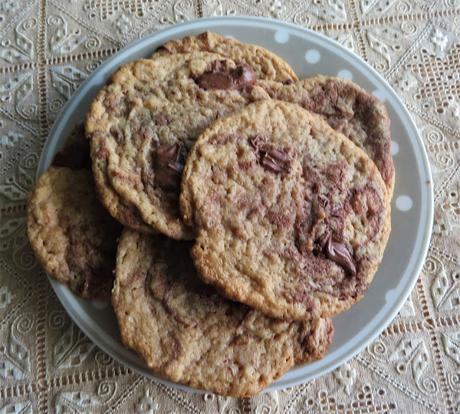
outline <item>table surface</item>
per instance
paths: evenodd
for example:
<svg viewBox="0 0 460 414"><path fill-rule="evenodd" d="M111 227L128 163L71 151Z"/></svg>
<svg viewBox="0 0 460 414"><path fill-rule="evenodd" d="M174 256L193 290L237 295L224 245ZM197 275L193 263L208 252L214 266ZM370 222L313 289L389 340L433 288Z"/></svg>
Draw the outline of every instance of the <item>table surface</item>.
<svg viewBox="0 0 460 414"><path fill-rule="evenodd" d="M460 413L460 408L460 142L460 0L290 0L286 1L198 0L0 0L0 412L25 413L141 412L146 413L368 413ZM29 248L25 232L25 215L27 195L33 183L40 152L49 130L63 105L82 81L105 59L133 40L165 26L200 17L236 14L274 17L322 32L351 49L376 68L393 86L412 114L428 151L433 171L435 202L435 223L428 258L415 288L399 315L377 340L358 356L327 376L297 387L248 399L237 399L181 392L142 377L117 363L91 343L71 321L59 303Z"/></svg>

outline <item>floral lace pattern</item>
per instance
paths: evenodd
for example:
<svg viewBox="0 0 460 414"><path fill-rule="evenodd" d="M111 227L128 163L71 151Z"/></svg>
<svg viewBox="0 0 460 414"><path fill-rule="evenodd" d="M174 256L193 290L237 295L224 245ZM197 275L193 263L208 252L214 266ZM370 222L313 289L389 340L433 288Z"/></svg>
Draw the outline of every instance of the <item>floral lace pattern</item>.
<svg viewBox="0 0 460 414"><path fill-rule="evenodd" d="M175 413L385 413L460 413L460 221L460 0L251 0L17 0L0 0L0 412L17 413L47 412L68 413L104 412ZM51 125L62 107L78 86L100 63L129 42L165 26L200 17L237 14L262 15L287 21L322 32L351 49L376 68L395 88L411 112L420 130L432 163L436 209L432 243L417 285L399 315L377 340L358 356L327 376L300 386L243 400L182 392L144 378L117 363L100 350L72 323L54 295L45 276L31 253L25 234L25 214L27 194L32 185L40 152Z"/></svg>

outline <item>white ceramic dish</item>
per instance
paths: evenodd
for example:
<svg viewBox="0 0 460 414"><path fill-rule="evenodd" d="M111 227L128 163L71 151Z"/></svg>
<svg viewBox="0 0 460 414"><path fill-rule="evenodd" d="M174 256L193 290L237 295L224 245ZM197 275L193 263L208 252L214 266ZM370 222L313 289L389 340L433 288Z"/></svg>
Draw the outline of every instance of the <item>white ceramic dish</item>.
<svg viewBox="0 0 460 414"><path fill-rule="evenodd" d="M383 262L365 298L346 313L334 318L335 336L329 352L323 360L294 368L266 389L270 391L295 385L325 374L354 356L375 338L392 320L412 290L424 261L429 244L433 217L433 199L430 168L426 153L413 121L402 103L384 79L360 58L324 36L308 30L278 21L251 17L205 19L189 22L159 31L130 45L109 59L93 73L68 102L53 127L41 157L37 174L39 175L48 168L57 149L76 124L81 123L91 100L118 66L128 61L150 56L156 48L168 40L209 30L233 37L245 42L261 45L280 55L290 63L300 78L319 73L350 78L385 101L391 117L394 157L396 168L396 183L393 201L392 222L393 229ZM154 377L136 355L122 346L114 314L110 307L80 299L74 295L64 286L51 280L55 292L71 317L84 332L101 348L117 360L150 377ZM156 378L162 382L181 389L191 389Z"/></svg>

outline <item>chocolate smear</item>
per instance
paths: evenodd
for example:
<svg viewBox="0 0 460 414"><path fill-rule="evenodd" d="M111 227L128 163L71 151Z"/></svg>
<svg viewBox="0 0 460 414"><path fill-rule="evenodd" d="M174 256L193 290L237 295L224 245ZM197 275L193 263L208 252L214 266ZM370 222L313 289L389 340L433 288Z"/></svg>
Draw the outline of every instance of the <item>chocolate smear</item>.
<svg viewBox="0 0 460 414"><path fill-rule="evenodd" d="M343 243L333 240L332 235L328 240L326 247L326 253L328 258L333 261L344 269L346 273L352 276L356 276L356 267L353 259L351 254L347 248Z"/></svg>
<svg viewBox="0 0 460 414"><path fill-rule="evenodd" d="M264 139L259 135L254 135L249 138L249 142L253 149L257 150L261 148L265 143Z"/></svg>
<svg viewBox="0 0 460 414"><path fill-rule="evenodd" d="M223 90L232 90L230 89L240 90L247 86L255 82L255 76L254 72L249 65L242 63L237 65L236 68L229 68L226 60L216 60L211 63L210 69L194 79L194 80L199 87L206 90L218 89Z"/></svg>
<svg viewBox="0 0 460 414"><path fill-rule="evenodd" d="M270 145L265 143L264 139L260 135L256 135L249 138L249 142L253 149L256 150L257 157L259 164L263 166L265 169L274 173L279 173L288 172L290 165L290 157L283 151L279 149L274 148Z"/></svg>
<svg viewBox="0 0 460 414"><path fill-rule="evenodd" d="M185 149L181 143L176 143L171 145L165 145L160 147L156 150L154 163L155 167L155 181L158 186L169 190L178 188L180 183L181 176L185 161Z"/></svg>
<svg viewBox="0 0 460 414"><path fill-rule="evenodd" d="M278 173L287 172L289 169L290 164L290 160L288 156L283 152L279 150L275 149L269 149L265 150L262 150L260 154L261 158L260 163L265 169L274 173Z"/></svg>

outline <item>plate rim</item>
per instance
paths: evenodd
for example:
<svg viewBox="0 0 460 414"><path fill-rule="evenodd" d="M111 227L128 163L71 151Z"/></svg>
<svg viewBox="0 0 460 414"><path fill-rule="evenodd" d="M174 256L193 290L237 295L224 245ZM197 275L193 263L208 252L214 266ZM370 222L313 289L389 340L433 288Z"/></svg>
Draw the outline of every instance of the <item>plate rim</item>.
<svg viewBox="0 0 460 414"><path fill-rule="evenodd" d="M341 50L346 56L365 68L382 83L386 90L400 107L406 119L404 123L405 127L413 132L416 138L417 144L427 181L427 204L422 206L425 210L425 216L422 210L419 216L427 218L419 240L420 244L411 272L411 277L403 287L399 288L399 294L392 309L383 316L380 324L372 329L363 339L326 366L315 372L290 380L288 384L282 384L283 376L261 392L269 392L294 386L325 375L354 357L378 337L381 333L393 320L411 293L419 277L429 249L434 217L434 204L433 183L431 167L425 146L412 116L404 103L384 77L358 55L352 52L325 35L299 25L271 18L251 16L220 16L195 19L160 29L127 44L116 53L104 61L75 91L63 107L54 122L49 132L38 163L35 178L37 179L45 170L46 163L45 158L52 148L54 142L58 140L65 128L65 121L71 117L72 107L78 102L80 97L93 79L99 75L105 76L105 71L112 61L118 59L126 52L137 48L141 45L155 42L158 37L167 37L170 31L170 38L181 34L174 33L186 29L196 29L211 30L206 24L219 22L236 24L238 21L263 23L280 27L284 27L301 34L316 37L334 48ZM151 378L163 384L185 391L202 393L206 391L169 381L151 372L144 372L132 362L120 357L108 347L83 320L78 313L73 312L72 306L63 294L65 287L53 279L48 277L53 289L62 305L73 321L97 346L121 364L127 366L140 374ZM406 270L410 263L410 257L407 263Z"/></svg>

